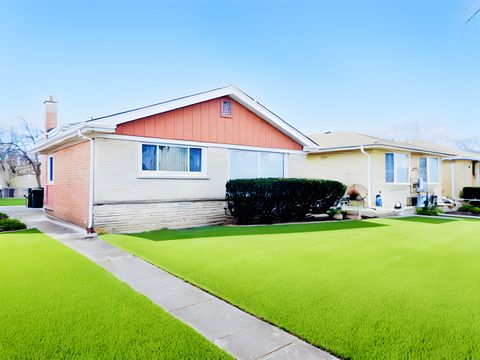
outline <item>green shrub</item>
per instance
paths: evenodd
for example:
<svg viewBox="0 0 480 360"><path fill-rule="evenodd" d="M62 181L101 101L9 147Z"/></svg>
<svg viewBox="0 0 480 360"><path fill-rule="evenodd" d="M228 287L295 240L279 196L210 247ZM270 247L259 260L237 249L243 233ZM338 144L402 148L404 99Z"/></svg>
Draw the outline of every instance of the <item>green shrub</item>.
<svg viewBox="0 0 480 360"><path fill-rule="evenodd" d="M420 215L431 216L437 216L441 213L443 213L443 210L439 208L435 207L425 207L421 208L417 208L416 210L416 214Z"/></svg>
<svg viewBox="0 0 480 360"><path fill-rule="evenodd" d="M467 203L458 208L458 211L463 212L469 212L477 215L480 214L480 207L475 206L471 205L473 204Z"/></svg>
<svg viewBox="0 0 480 360"><path fill-rule="evenodd" d="M6 219L10 218L9 217L6 213L0 212L0 220Z"/></svg>
<svg viewBox="0 0 480 360"><path fill-rule="evenodd" d="M480 214L480 207L471 207L473 208L469 211L472 212L472 213L477 215Z"/></svg>
<svg viewBox="0 0 480 360"><path fill-rule="evenodd" d="M472 205L470 204L463 204L462 206L458 208L458 211L463 212L468 212L472 211L473 208L476 208Z"/></svg>
<svg viewBox="0 0 480 360"><path fill-rule="evenodd" d="M343 212L339 209L333 208L331 208L327 210L326 213L331 218L333 218L335 215L340 214Z"/></svg>
<svg viewBox="0 0 480 360"><path fill-rule="evenodd" d="M469 203L472 205L476 206L480 206L480 192L480 187L464 187L462 192L462 196L463 198L468 200L475 199L479 200L479 201L470 201Z"/></svg>
<svg viewBox="0 0 480 360"><path fill-rule="evenodd" d="M307 213L324 213L331 207L345 194L346 186L338 181L288 178L260 178L256 179L240 179L228 181L226 185L226 197L228 204L228 208L233 217L241 224L300 221L304 220Z"/></svg>
<svg viewBox="0 0 480 360"><path fill-rule="evenodd" d="M11 219L7 218L7 219L0 220L0 231L11 231L25 229L26 225L20 221L16 219Z"/></svg>

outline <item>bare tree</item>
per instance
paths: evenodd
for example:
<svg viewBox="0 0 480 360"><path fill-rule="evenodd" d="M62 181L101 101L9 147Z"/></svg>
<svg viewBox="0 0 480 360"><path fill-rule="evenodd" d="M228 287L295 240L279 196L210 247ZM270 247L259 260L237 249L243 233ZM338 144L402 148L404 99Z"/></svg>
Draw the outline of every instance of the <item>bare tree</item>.
<svg viewBox="0 0 480 360"><path fill-rule="evenodd" d="M455 142L458 147L463 150L473 152L480 152L480 138L478 137L472 137L468 138L465 138L456 140Z"/></svg>
<svg viewBox="0 0 480 360"><path fill-rule="evenodd" d="M39 156L32 151L36 138L42 134L42 131L29 125L25 119L21 119L22 125L21 130L17 130L11 129L7 131L0 132L0 162L3 170L14 176L30 174L35 174L37 185L41 187L41 162Z"/></svg>

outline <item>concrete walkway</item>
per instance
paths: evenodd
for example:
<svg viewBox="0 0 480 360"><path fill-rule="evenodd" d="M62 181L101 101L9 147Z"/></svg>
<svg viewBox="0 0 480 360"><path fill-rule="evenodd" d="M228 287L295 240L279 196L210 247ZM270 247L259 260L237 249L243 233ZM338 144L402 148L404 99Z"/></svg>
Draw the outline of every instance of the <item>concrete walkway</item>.
<svg viewBox="0 0 480 360"><path fill-rule="evenodd" d="M27 209L23 207L2 207L0 211L8 213L12 217L17 218L57 240L95 262L140 293L146 296L173 316L190 325L205 337L238 359L283 359L287 360L302 359L337 359L331 355L223 301L143 260L113 246L95 236L87 237L85 231L81 228L47 218L41 209Z"/></svg>

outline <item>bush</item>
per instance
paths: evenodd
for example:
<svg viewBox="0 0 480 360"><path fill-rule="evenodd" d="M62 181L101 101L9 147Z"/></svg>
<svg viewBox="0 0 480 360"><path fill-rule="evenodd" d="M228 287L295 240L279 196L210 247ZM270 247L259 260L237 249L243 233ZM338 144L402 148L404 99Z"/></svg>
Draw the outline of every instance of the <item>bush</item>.
<svg viewBox="0 0 480 360"><path fill-rule="evenodd" d="M470 201L470 204L476 206L480 206L480 191L480 187L464 187L462 192L462 196L463 198L468 200L473 199L478 199L479 201Z"/></svg>
<svg viewBox="0 0 480 360"><path fill-rule="evenodd" d="M0 220L0 231L11 231L25 229L26 225L20 221L16 219L12 219L6 218L7 219Z"/></svg>
<svg viewBox="0 0 480 360"><path fill-rule="evenodd" d="M465 204L458 208L459 213L460 212L469 212L477 215L480 214L480 207L473 206L472 204Z"/></svg>
<svg viewBox="0 0 480 360"><path fill-rule="evenodd" d="M226 197L228 204L228 208L233 217L241 224L303 221L307 213L324 213L338 201L344 194L346 189L345 185L337 181L285 178L261 178L257 179L240 179L228 181L226 185Z"/></svg>
<svg viewBox="0 0 480 360"><path fill-rule="evenodd" d="M437 216L441 213L443 213L443 210L436 207L424 207L422 208L417 208L416 210L416 214L418 215L433 216Z"/></svg>
<svg viewBox="0 0 480 360"><path fill-rule="evenodd" d="M2 212L0 212L0 220L8 219L9 217L8 215Z"/></svg>
<svg viewBox="0 0 480 360"><path fill-rule="evenodd" d="M343 212L339 209L333 208L326 210L326 214L330 216L330 217L334 217L333 216L341 213Z"/></svg>
<svg viewBox="0 0 480 360"><path fill-rule="evenodd" d="M469 204L465 204L463 205L457 209L459 210L457 211L464 212L471 212L475 207L473 205Z"/></svg>

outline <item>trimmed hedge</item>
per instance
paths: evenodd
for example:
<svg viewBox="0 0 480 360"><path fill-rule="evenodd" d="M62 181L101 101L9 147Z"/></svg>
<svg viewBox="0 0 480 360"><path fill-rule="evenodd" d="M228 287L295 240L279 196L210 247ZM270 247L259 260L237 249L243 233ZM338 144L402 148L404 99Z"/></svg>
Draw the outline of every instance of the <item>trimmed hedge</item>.
<svg viewBox="0 0 480 360"><path fill-rule="evenodd" d="M264 223L303 221L307 213L324 213L332 206L345 194L346 186L340 182L327 180L319 180L292 178L259 178L255 179L245 179L229 180L226 185L226 197L228 204L228 208L233 217L241 224Z"/></svg>
<svg viewBox="0 0 480 360"><path fill-rule="evenodd" d="M476 206L480 206L480 187L464 187L463 189L462 196L463 198L468 200L473 199L479 199L479 201L470 201L471 204Z"/></svg>

